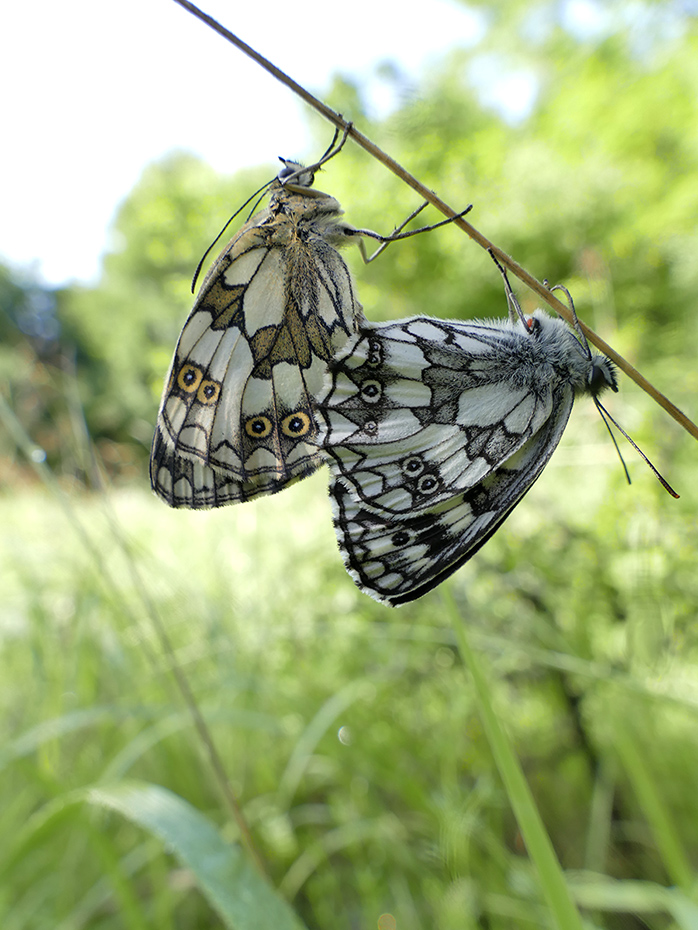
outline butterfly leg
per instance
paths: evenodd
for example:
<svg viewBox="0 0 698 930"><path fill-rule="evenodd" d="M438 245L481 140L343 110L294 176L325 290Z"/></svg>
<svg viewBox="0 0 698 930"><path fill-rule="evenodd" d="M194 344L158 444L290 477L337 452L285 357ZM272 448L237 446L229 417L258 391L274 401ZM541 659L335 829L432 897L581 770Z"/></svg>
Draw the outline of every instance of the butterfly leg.
<svg viewBox="0 0 698 930"><path fill-rule="evenodd" d="M368 229L357 229L354 234L375 239L383 243L372 255L367 256L364 241L359 239L359 247L364 263L369 264L392 242L408 238L421 233L437 229L465 216L472 210L473 205L469 204L465 210L446 219L436 223L405 232L400 231L428 205L427 200L414 211L389 235L385 236Z"/></svg>

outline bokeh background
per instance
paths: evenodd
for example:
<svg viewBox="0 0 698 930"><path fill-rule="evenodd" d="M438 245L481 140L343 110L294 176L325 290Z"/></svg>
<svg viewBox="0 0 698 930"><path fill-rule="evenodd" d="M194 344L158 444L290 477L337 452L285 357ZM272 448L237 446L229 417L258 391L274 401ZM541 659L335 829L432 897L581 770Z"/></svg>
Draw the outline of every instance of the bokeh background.
<svg viewBox="0 0 698 930"><path fill-rule="evenodd" d="M0 278L0 919L7 930L218 927L221 921L196 879L152 833L89 802L90 788L132 780L169 788L234 840L209 764L172 680L172 663L152 622L161 617L275 882L309 928L523 928L551 925L488 745L453 635L454 623L466 623L587 926L623 930L697 926L698 792L696 443L625 377L609 408L680 494L673 501L623 440L631 487L593 405L581 403L542 478L489 544L441 588L396 612L361 595L343 570L334 540L323 472L273 498L208 513L171 512L148 490L147 459L163 378L191 302L190 275L227 216L277 171L276 154L312 162L333 137L331 128L174 2L74 3L17 4L7 18ZM472 223L537 277L569 287L581 317L693 418L698 415L698 6L687 2L431 2L418 10L393 2L246 6L220 0L205 9L343 114L458 210L473 202ZM367 316L381 321L425 313L445 318L502 317L506 311L500 277L487 255L457 229L446 228L391 247L370 267L347 251ZM339 199L350 222L387 233L417 205L413 193L350 142L316 182ZM519 285L523 307L535 305Z"/></svg>

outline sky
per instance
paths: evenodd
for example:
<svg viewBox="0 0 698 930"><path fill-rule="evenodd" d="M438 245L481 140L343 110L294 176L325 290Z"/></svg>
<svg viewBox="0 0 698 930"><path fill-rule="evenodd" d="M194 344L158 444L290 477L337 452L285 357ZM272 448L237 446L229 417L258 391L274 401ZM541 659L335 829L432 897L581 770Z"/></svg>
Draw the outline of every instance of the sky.
<svg viewBox="0 0 698 930"><path fill-rule="evenodd" d="M24 0L6 6L2 12L3 54L0 58L0 84L3 88L4 144L0 149L0 261L27 271L48 285L96 281L115 210L136 183L145 165L175 148L195 152L224 174L246 166L274 162L278 154L307 158L309 143L303 106L292 93L172 0ZM362 81L381 62L390 60L415 79L451 47L472 45L483 26L458 0L429 0L428 14L416 18L401 0L351 0L351 4L309 0L296 4L278 0L200 0L199 6L297 80L321 96L336 71ZM389 105L375 83L372 100L378 111Z"/></svg>

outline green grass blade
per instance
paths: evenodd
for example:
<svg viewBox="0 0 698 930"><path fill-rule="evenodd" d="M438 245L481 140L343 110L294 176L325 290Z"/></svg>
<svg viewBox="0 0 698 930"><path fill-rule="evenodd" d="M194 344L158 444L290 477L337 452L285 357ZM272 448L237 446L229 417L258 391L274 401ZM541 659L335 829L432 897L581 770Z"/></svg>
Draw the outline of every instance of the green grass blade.
<svg viewBox="0 0 698 930"><path fill-rule="evenodd" d="M572 898L559 862L543 823L517 757L507 736L500 724L492 704L490 688L476 656L470 647L463 620L459 615L454 603L449 597L449 605L460 654L473 679L483 725L488 741L527 849L539 875L541 891L549 907L555 926L562 930L582 930L583 926L581 918Z"/></svg>
<svg viewBox="0 0 698 930"><path fill-rule="evenodd" d="M665 887L652 882L627 880L615 880L604 875L588 872L568 872L568 882L576 901L582 906L591 910L608 912L629 913L638 915L667 914L671 915L680 930L698 930L698 906L679 889Z"/></svg>
<svg viewBox="0 0 698 930"><path fill-rule="evenodd" d="M686 892L690 892L694 885L694 874L673 821L671 814L634 738L623 723L619 721L614 732L614 743L642 810L650 826L665 868L671 882Z"/></svg>
<svg viewBox="0 0 698 930"><path fill-rule="evenodd" d="M150 784L130 782L113 786L92 788L85 794L88 802L116 811L163 841L183 865L190 869L195 876L199 889L222 919L226 927L236 930L257 930L261 927L272 927L276 930L301 930L302 924L291 909L255 869L239 847L226 843L212 824L189 804L164 788Z"/></svg>

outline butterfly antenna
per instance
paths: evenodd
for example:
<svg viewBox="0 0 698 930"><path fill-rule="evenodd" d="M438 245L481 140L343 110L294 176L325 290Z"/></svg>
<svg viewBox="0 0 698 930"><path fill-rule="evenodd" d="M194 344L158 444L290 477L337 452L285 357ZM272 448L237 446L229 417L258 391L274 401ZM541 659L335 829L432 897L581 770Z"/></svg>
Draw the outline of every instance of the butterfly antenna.
<svg viewBox="0 0 698 930"><path fill-rule="evenodd" d="M231 215L217 235L207 248L198 264L193 277L191 285L191 292L194 293L196 283L206 258L232 221L237 217L254 198L266 191L275 179L267 182L255 192ZM262 198L260 197L252 210L250 215L254 212Z"/></svg>
<svg viewBox="0 0 698 930"><path fill-rule="evenodd" d="M336 127L334 133L332 141L325 152L321 157L319 161L315 167L319 167L339 152L345 144L349 132L353 124L349 122L344 129L341 140L336 147L337 140L340 134L340 130L339 126Z"/></svg>
<svg viewBox="0 0 698 930"><path fill-rule="evenodd" d="M629 486L632 483L628 469L614 434L606 417L611 415L602 406L595 395L593 398L600 416L611 438L623 468Z"/></svg>
<svg viewBox="0 0 698 930"><path fill-rule="evenodd" d="M592 359L592 353L587 339L581 327L576 311L573 300L569 291L564 285L559 284L549 288L551 293L557 290L561 290L565 294L573 319L574 328L581 344L584 348L588 357ZM547 280L543 283L547 286Z"/></svg>
<svg viewBox="0 0 698 930"><path fill-rule="evenodd" d="M654 474L666 491L675 499L679 499L680 495L674 490L659 472L648 458L635 442L600 402L597 397L594 397L594 402L612 439L624 469L629 485L631 481L628 470L608 421L614 425L645 462Z"/></svg>
<svg viewBox="0 0 698 930"><path fill-rule="evenodd" d="M518 318L528 330L529 327L520 305L512 289L504 266L499 261L491 249L487 249L489 254L502 276L507 300L510 320L514 321Z"/></svg>
<svg viewBox="0 0 698 930"><path fill-rule="evenodd" d="M340 152L345 143L353 124L350 121L346 126L338 143L337 142L340 132L339 128L336 128L332 141L326 151L317 162L307 167L301 166L294 172L283 178L282 183L284 186L297 180L302 174L309 173L313 175L328 161ZM282 157L281 161L286 161Z"/></svg>
<svg viewBox="0 0 698 930"><path fill-rule="evenodd" d="M610 435L624 470L627 481L631 484L629 472L616 439L611 429L610 423L612 423L632 446L645 462L668 493L678 500L679 496L658 471L649 459L629 435L594 395L593 399L597 409ZM563 285L556 285L550 288L551 292L559 289L565 294L573 317L574 328L578 336L580 344L584 347L589 358L592 359L592 352L587 339L582 329L575 309L573 300L567 288Z"/></svg>

